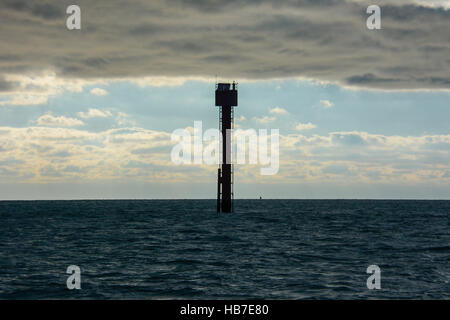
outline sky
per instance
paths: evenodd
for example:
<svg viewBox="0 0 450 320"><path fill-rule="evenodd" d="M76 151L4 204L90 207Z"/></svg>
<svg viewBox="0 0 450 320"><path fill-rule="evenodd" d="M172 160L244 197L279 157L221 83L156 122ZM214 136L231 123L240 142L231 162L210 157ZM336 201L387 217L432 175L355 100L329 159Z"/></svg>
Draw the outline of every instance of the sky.
<svg viewBox="0 0 450 320"><path fill-rule="evenodd" d="M235 165L235 198L301 198L450 199L450 1L336 1L332 0L244 1L133 1L133 5L112 1L17 1L0 1L0 199L126 199L215 198L217 165L197 164L175 165L171 159L171 150L177 142L171 139L172 131L181 128L192 130L195 121L202 121L203 129L218 128L218 109L213 105L216 81L238 81L239 105L235 110L235 124L238 129L278 129L280 134L279 172L274 175L262 176L259 165ZM66 30L66 7L77 3L81 9L81 30ZM377 3L381 8L381 30L367 30L366 7Z"/></svg>

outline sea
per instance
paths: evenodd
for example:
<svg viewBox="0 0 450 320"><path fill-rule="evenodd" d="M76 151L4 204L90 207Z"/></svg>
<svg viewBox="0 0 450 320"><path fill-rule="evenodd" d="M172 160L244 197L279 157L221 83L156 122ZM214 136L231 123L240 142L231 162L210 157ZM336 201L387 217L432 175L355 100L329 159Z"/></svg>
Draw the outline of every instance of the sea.
<svg viewBox="0 0 450 320"><path fill-rule="evenodd" d="M233 214L217 214L215 200L108 200L44 201L0 201L0 299L450 299L449 280L450 234L449 229L450 201L379 200L235 200ZM67 282L72 273L67 273L68 266L79 266L80 289L69 289ZM369 285L376 273L379 289ZM380 272L367 272L368 266L376 266Z"/></svg>

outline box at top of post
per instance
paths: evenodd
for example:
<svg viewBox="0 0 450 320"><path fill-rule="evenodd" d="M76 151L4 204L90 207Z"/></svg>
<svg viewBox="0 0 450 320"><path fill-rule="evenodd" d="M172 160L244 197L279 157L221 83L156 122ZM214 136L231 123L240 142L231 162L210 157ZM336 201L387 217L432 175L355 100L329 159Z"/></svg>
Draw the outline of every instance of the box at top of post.
<svg viewBox="0 0 450 320"><path fill-rule="evenodd" d="M226 90L224 91L216 90L215 95L216 106L238 106L237 90Z"/></svg>

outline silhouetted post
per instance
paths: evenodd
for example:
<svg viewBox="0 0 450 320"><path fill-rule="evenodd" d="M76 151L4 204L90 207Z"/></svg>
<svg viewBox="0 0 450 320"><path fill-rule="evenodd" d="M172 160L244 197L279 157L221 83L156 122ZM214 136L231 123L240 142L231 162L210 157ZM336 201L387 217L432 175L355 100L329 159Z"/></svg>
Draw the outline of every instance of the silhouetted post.
<svg viewBox="0 0 450 320"><path fill-rule="evenodd" d="M233 107L237 105L237 92L236 85L233 81L232 88L230 83L219 83L216 87L216 106L220 106L220 116L221 122L220 122L222 137L222 152L223 150L222 159L221 170L218 171L218 205L223 213L232 212L233 208L232 202L233 198L232 183L232 161L231 157L232 137L231 130L233 127Z"/></svg>
<svg viewBox="0 0 450 320"><path fill-rule="evenodd" d="M218 175L217 192L217 212L220 212L221 210L221 201L220 203L221 195L221 170L222 169L218 168Z"/></svg>

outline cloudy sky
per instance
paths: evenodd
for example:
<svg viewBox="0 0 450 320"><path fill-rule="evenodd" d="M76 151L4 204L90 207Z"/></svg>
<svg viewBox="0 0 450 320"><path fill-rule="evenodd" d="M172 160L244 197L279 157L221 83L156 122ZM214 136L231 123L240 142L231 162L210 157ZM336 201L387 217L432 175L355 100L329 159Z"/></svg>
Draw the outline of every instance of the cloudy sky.
<svg viewBox="0 0 450 320"><path fill-rule="evenodd" d="M236 165L236 198L369 198L450 198L450 1L268 0L181 0L120 2L111 0L85 1L0 1L0 199L142 198L215 198L216 165L173 165L170 156L172 147L171 134L175 129L192 127L195 121L203 121L204 129L218 127L217 110L214 106L214 85L217 79L239 81L239 105L236 110L236 125L243 129L280 129L280 170L276 176L261 176L258 165ZM77 3L81 9L81 30L67 30L66 7ZM381 8L381 30L368 30L366 7L377 3Z"/></svg>

